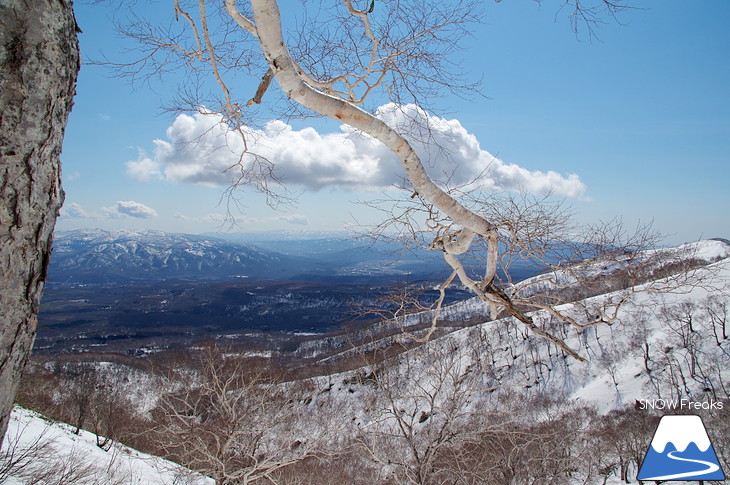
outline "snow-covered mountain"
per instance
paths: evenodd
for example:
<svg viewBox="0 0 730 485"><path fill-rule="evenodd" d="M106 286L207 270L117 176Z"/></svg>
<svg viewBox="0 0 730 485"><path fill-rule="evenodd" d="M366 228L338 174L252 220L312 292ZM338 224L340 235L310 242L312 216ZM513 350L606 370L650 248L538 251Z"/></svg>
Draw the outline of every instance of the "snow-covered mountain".
<svg viewBox="0 0 730 485"><path fill-rule="evenodd" d="M571 446L583 446L582 441L593 435L584 426L579 410L588 407L598 412L593 422L610 423L610 413L635 409L648 414L656 405L661 413L706 412L715 417L707 431L713 440L723 436L722 425L728 407L730 364L730 244L718 239L659 251L659 258L638 258L647 274L661 274L633 287L612 291L559 307L562 312L578 319L592 308L617 302L613 324L600 324L581 331L557 321L545 310L532 313L535 324L552 332L589 361L584 363L569 357L562 350L509 317L487 322L485 305L473 298L450 306L442 311L448 323L439 335L420 345L414 340L418 325L428 320L429 314L415 314L399 324L403 331L381 325L381 333L359 347L342 345L340 354L309 349L307 366L324 368L332 362L358 361L357 367L307 378L298 394L292 394L290 414L302 417L287 430L289 439L304 447L345 446L355 442L365 444L378 466L391 467L391 452L399 460L409 438L417 445L430 442L442 425L454 433L469 433L474 426L492 426L503 413L510 420L524 421L538 430L554 417L577 416ZM598 433L597 446L605 460L574 473L587 479L576 483L625 483L614 457ZM637 261L625 262L582 269L606 277ZM667 265L690 255L694 265L679 272L667 273ZM644 454L651 436L636 435L640 454ZM484 320L464 328L450 323L480 318ZM378 438L389 437L391 448L379 449ZM367 364L369 357L389 354L388 358ZM634 477L640 457L632 456ZM405 423L408 437L397 430ZM275 432L268 438L275 442L279 437ZM398 472L394 464L387 473ZM543 274L532 281L543 282ZM619 430L620 437L630 432Z"/></svg>
<svg viewBox="0 0 730 485"><path fill-rule="evenodd" d="M296 257L243 244L207 237L151 231L130 231L79 230L56 233L49 272L50 282L77 282L116 283L134 280L157 280L169 278L212 279L223 278L254 278L279 279L288 278L317 268L317 263L305 257Z"/></svg>
<svg viewBox="0 0 730 485"><path fill-rule="evenodd" d="M348 372L317 377L306 407L313 412L330 407L339 410L339 420L331 418L328 425L355 440L360 436L396 436L395 443L433 445L442 429L467 434L475 419L485 418L487 428L500 420L500 413L518 422L515 431L529 433L529 426L558 426L558 435L572 436L573 453L586 452L580 443L596 439L597 446L586 453L596 457L603 471L576 472L574 480L556 483L627 483L635 477L654 430L649 423L645 429L637 422L662 414L703 414L715 445L726 451L729 446L726 415L730 404L730 245L723 241L705 241L664 253L667 258L690 249L694 259L706 263L678 276L674 274L654 279L632 288L614 291L559 308L576 319L593 306L616 301L616 321L579 331L557 321L545 310L531 314L536 324L563 338L566 344L588 359L586 364L571 358L550 342L535 335L513 318L504 318L450 331L414 348L414 328L409 335L409 325L424 319L413 315L414 322L401 322L405 331L369 342L359 349L343 349L342 358L365 358L399 347L408 349L383 364L374 363ZM467 318L487 314L484 304L473 299L449 307L450 319ZM576 419L568 430L561 423L568 415ZM604 431L577 431L589 426L604 426ZM626 443L633 440L633 455L629 457ZM597 411L595 418L579 417L584 408L588 416ZM578 458L575 467L588 463L585 458ZM613 448L606 441L623 440ZM719 458L727 463L727 452Z"/></svg>
<svg viewBox="0 0 730 485"><path fill-rule="evenodd" d="M148 230L141 231L87 229L56 232L49 270L50 283L93 283L112 284L169 279L206 280L228 280L235 278L274 280L302 279L308 281L355 280L410 276L422 278L445 272L444 265L439 254L426 252L418 255L400 254L402 248L393 242L372 244L343 237L317 237L310 235L305 239L237 239L231 236L195 235ZM528 265L515 271L517 277L535 274L535 269Z"/></svg>
<svg viewBox="0 0 730 485"><path fill-rule="evenodd" d="M550 330L589 361L584 364L568 357L554 345L534 334L512 318L503 318L464 328L458 328L404 353L402 358L394 362L410 367L408 372L414 381L421 382L428 378L429 367L434 355L448 356L457 351L464 367L478 367L489 375L488 388L517 389L533 395L542 393L593 406L603 413L638 402L655 399L703 401L727 399L727 380L730 376L730 245L725 240L708 240L662 251L666 262L676 256L691 254L693 259L704 264L679 278L673 275L649 281L633 288L615 291L558 307L579 321L582 312L617 301L615 323L594 326L580 332L556 321L546 310L532 313L535 324ZM456 322L488 315L488 307L476 297L446 307L441 313L446 321ZM369 342L365 351L397 345L409 345L414 337L407 330L429 320L430 314L413 314L399 324L404 333ZM342 354L363 353L363 349L344 349ZM413 368L413 361L423 361L423 365ZM525 282L542 280L542 275ZM604 273L604 267L594 269Z"/></svg>

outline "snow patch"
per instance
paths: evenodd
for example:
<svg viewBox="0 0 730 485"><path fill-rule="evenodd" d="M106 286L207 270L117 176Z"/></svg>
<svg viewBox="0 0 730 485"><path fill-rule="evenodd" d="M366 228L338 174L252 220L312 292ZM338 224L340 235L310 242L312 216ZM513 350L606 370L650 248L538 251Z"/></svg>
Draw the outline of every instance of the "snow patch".
<svg viewBox="0 0 730 485"><path fill-rule="evenodd" d="M97 435L81 430L78 435L74 433L71 426L61 423L50 422L38 413L16 406L12 412L0 457L2 461L6 450L13 450L16 458L23 453L27 454L29 462L23 470L10 471L10 476L5 477L4 485L22 485L30 482L29 473L46 473L50 470L58 469L63 475L52 483L69 483L62 480L73 471L77 476L72 482L78 484L121 483L129 485L167 485L173 483L181 485L213 485L215 481L178 465L158 457L142 453L115 442L106 450L97 446ZM37 452L32 454L34 446Z"/></svg>

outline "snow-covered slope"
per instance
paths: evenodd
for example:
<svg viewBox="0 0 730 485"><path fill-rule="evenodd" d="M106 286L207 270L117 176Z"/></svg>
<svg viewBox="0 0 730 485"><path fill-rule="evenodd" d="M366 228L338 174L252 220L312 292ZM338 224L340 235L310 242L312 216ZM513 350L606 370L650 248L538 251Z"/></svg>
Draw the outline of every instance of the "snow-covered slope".
<svg viewBox="0 0 730 485"><path fill-rule="evenodd" d="M116 443L105 450L97 446L96 436L83 430L76 436L70 426L60 423L51 423L35 412L17 406L12 413L7 434L0 453L0 483L7 485L24 485L30 483L89 485L105 484L114 485L213 485L214 481L163 459L144 454ZM6 470L9 456L15 465Z"/></svg>
<svg viewBox="0 0 730 485"><path fill-rule="evenodd" d="M388 434L399 417L410 416L409 427L428 438L429 429L449 420L473 427L485 424L471 419L493 419L502 411L518 417L527 415L526 407L546 397L576 409L589 405L602 414L654 400L703 403L727 400L730 377L730 247L725 241L704 241L679 250L666 250L659 260L671 260L679 253L710 263L691 271L687 279L665 276L630 289L594 296L575 305L567 304L560 309L577 318L588 309L621 300L613 325L601 324L580 332L540 311L532 314L535 323L560 337L589 362L579 362L509 317L458 329L403 352L383 364L379 362L350 371L308 379L293 414L303 417L290 432L301 443L316 442L308 446L335 447ZM90 464L106 479L79 483L210 483L168 463L118 446L107 452L97 447L94 434L82 433L76 437L66 426L51 425L45 435L58 437L46 468L61 468L83 456L81 463ZM16 408L8 437L9 441L25 428L21 442L31 443L47 427L39 416ZM480 302L469 300L444 309L448 319L454 321L488 314ZM404 333L375 342L367 349L349 349L350 354L366 360L374 348L406 342L411 338ZM616 473L605 483L619 483ZM12 484L25 483L17 475ZM592 269L600 273L608 270L602 267Z"/></svg>
<svg viewBox="0 0 730 485"><path fill-rule="evenodd" d="M403 460L410 443L431 447L446 430L462 433L499 426L500 419L517 424L519 430L540 430L540 425L572 422L575 429L560 428L559 434L581 442L595 435L573 432L590 421L593 425L610 427L616 424L614 416L652 415L647 403L656 402L665 407L678 402L677 410L666 407L654 413L709 412L714 418L714 431L722 434L723 406L727 409L730 374L730 264L726 243L721 241L699 242L695 252L714 262L692 271L686 280L671 277L649 281L629 291L630 299L618 308L615 323L598 325L581 332L558 322L544 311L532 313L535 323L557 335L589 361L584 363L567 356L555 345L536 336L517 321L506 318L461 328L405 351L383 363L378 362L347 372L315 378L312 393L304 400L309 422L326 422L329 429L338 431L329 440L365 440L374 457L382 452L382 464ZM636 440L638 450L629 458L626 450L620 451L622 463L601 436L589 453L598 457L599 468L575 472L575 483L623 484L636 475L638 465L650 440L652 430L619 429L613 438ZM409 335L401 334L369 343L359 355L363 361L400 344L413 346ZM585 308L627 298L627 289L593 297L574 308L568 305L561 309L577 318ZM454 318L486 314L483 307L472 300L452 308ZM388 437L393 448L378 450L381 437ZM358 349L350 351L350 355L358 358ZM579 457L577 465L588 461Z"/></svg>
<svg viewBox="0 0 730 485"><path fill-rule="evenodd" d="M726 399L726 383L730 376L730 269L730 247L725 241L702 241L691 246L695 258L714 262L693 271L685 281L668 278L650 281L631 290L633 294L618 307L615 323L598 325L581 332L557 321L544 311L533 312L535 323L559 336L589 362L583 363L568 357L554 345L535 335L514 319L504 318L457 330L406 352L390 365L408 367L409 382L427 382L432 359L447 359L457 352L464 368L479 368L487 377L484 388L517 391L529 396L544 395L593 406L603 413L630 405L642 400L665 399L684 399L697 402ZM626 289L590 298L574 307L568 304L558 308L578 320L587 309L626 299ZM471 299L444 309L445 318L452 321L488 314L486 306L478 300ZM408 341L410 337L402 334L369 344L366 351ZM415 314L405 327L428 319ZM337 377L322 378L322 387L328 387ZM342 398L348 400L353 394L348 387ZM349 380L356 372L342 375L342 380ZM413 361L425 361L424 365L413 367ZM348 349L344 353L358 353L357 349Z"/></svg>

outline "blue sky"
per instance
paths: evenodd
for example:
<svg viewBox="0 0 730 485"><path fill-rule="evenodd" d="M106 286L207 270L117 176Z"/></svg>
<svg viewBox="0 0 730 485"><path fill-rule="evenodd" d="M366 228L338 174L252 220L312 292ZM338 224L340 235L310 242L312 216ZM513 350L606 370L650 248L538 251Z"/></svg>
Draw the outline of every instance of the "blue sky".
<svg viewBox="0 0 730 485"><path fill-rule="evenodd" d="M499 158L504 178L522 176L523 183L539 185L552 179L586 223L621 217L629 224L652 221L671 243L707 237L730 237L730 191L726 190L730 167L730 33L725 24L730 15L730 1L714 0L692 3L676 0L635 1L636 8L597 28L597 40L573 33L566 17L555 10L561 2L513 0L499 3L485 2L485 17L466 44L472 75L483 80L484 98L446 97L435 102L445 127L472 148L475 160L487 152ZM216 165L209 165L206 182L171 170L182 167L178 150L162 155L155 149L178 142L165 131L172 126L196 129L196 119L181 119L160 109L175 86L174 76L165 83L135 84L113 77L105 67L86 64L81 69L74 109L68 125L62 158L66 204L57 228L70 229L85 227L152 229L196 233L219 230L226 207L222 185L214 186ZM299 231L341 230L354 219L371 221L378 216L351 202L377 196L372 181L327 183L304 174L290 152L278 151L282 166L304 182L291 188L300 195L297 206L272 212L254 191L239 192L236 231L288 230ZM125 47L110 21L115 12L106 6L76 4L82 53L86 58L99 56L100 50L112 58ZM359 163L356 155L327 148L342 141L343 132L336 124L313 121L317 133L303 132L308 120L294 122L288 138L272 138L276 147L311 139L314 153L330 153L332 164ZM171 18L172 9L159 3L152 14L157 19ZM254 90L258 79L242 84L244 102ZM466 172L478 161L463 160ZM369 157L388 156L374 149ZM191 151L189 163L201 153Z"/></svg>

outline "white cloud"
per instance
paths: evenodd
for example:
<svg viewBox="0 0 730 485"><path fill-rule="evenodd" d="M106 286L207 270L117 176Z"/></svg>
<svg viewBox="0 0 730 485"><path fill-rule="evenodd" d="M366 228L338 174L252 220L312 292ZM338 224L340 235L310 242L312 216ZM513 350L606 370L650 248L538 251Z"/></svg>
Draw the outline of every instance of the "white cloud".
<svg viewBox="0 0 730 485"><path fill-rule="evenodd" d="M65 183L69 182L73 182L79 179L80 179L81 175L79 171L75 171L69 174L65 174L63 178L63 182Z"/></svg>
<svg viewBox="0 0 730 485"><path fill-rule="evenodd" d="M114 206L101 208L101 213L86 211L80 204L73 202L64 204L61 210L60 216L71 219L96 219L145 218L157 217L158 213L150 207L144 204L133 201L117 201Z"/></svg>
<svg viewBox="0 0 730 485"><path fill-rule="evenodd" d="M268 123L263 130L250 130L247 139L249 151L264 157L276 165L277 174L284 182L313 190L330 187L348 190L375 190L401 183L405 174L397 157L381 143L344 125L339 132L322 134L311 128L296 130L282 121L276 120ZM377 116L408 137L434 179L447 179L456 184L467 183L478 177L478 184L488 189L523 190L534 193L551 193L572 197L581 197L587 188L576 174L563 175L553 171L531 171L515 164L507 164L481 148L477 139L455 119L449 120L429 114L414 105L399 106L388 104L377 109ZM128 174L137 179L145 181L158 178L177 183L193 183L215 185L231 185L234 175L232 168L239 162L244 146L240 137L221 122L221 116L214 114L197 114L193 116L179 115L166 132L167 140L154 140L154 154L151 158L141 153L137 160L127 163ZM249 155L241 160L245 167L249 167L253 159Z"/></svg>
<svg viewBox="0 0 730 485"><path fill-rule="evenodd" d="M102 209L108 218L125 218L129 217L136 218L140 218L144 219L158 216L157 212L147 205L134 201L117 201L115 206L111 207L107 207Z"/></svg>
<svg viewBox="0 0 730 485"><path fill-rule="evenodd" d="M143 150L139 150L139 155L137 160L127 162L127 173L135 179L146 182L155 179L162 179L162 174L160 171L160 163L146 156L145 152Z"/></svg>
<svg viewBox="0 0 730 485"><path fill-rule="evenodd" d="M181 213L177 213L173 215L177 219L185 222L204 223L212 223L221 224L226 223L228 219L225 215L217 213L213 213L205 215L206 216L196 217L187 216Z"/></svg>
<svg viewBox="0 0 730 485"><path fill-rule="evenodd" d="M299 214L290 214L267 217L252 217L243 215L229 216L228 217L222 214L210 214L200 217L191 217L177 212L174 216L175 218L185 222L204 223L215 223L219 224L228 223L252 225L262 225L280 222L297 225L309 225L309 217Z"/></svg>
<svg viewBox="0 0 730 485"><path fill-rule="evenodd" d="M283 222L296 225L309 225L309 220L307 216L296 214L292 214L290 215L286 215L273 218L277 221Z"/></svg>
<svg viewBox="0 0 730 485"><path fill-rule="evenodd" d="M86 211L79 203L71 202L64 205L61 210L61 216L63 217L77 219L89 219L98 218L100 215Z"/></svg>

